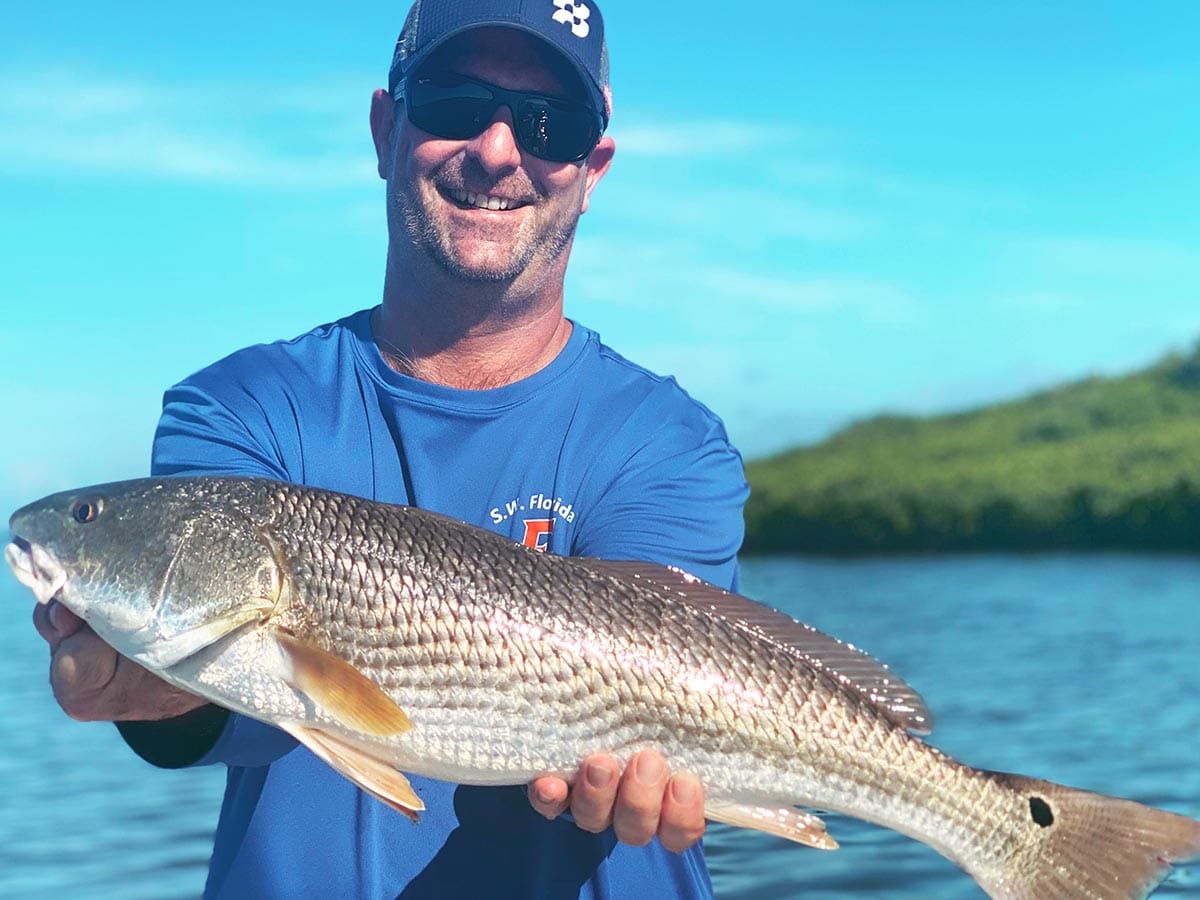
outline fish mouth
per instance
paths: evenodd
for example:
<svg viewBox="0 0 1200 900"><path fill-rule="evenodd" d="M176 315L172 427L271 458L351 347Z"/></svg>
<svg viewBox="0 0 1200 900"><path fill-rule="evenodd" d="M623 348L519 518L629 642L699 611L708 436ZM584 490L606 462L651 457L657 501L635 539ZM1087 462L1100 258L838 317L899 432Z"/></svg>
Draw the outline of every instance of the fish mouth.
<svg viewBox="0 0 1200 900"><path fill-rule="evenodd" d="M66 570L49 551L18 536L14 536L12 540L5 548L5 558L18 581L32 590L40 604L47 604L53 599L59 598L62 590L69 579Z"/></svg>

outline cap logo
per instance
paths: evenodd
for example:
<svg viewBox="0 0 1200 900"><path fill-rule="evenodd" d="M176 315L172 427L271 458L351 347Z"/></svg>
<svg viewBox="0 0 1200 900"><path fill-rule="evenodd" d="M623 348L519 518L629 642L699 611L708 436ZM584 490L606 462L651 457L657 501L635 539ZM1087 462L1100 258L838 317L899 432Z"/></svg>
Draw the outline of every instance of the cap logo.
<svg viewBox="0 0 1200 900"><path fill-rule="evenodd" d="M568 0L553 0L557 10L552 17L554 21L570 25L573 34L580 38L586 38L590 29L587 20L590 14L590 10L585 4Z"/></svg>

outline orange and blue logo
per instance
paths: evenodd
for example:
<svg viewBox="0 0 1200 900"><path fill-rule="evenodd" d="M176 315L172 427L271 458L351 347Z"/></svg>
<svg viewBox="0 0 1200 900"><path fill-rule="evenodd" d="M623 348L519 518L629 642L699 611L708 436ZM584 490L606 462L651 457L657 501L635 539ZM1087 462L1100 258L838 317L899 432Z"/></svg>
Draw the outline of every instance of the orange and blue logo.
<svg viewBox="0 0 1200 900"><path fill-rule="evenodd" d="M510 520L516 520L524 530L520 533L520 542L526 546L541 551L548 551L556 520L561 520L569 524L574 521L576 513L571 502L565 502L563 498L539 492L525 497L517 497L489 510L489 516L494 525L501 525ZM515 527L510 533L516 538L517 534Z"/></svg>
<svg viewBox="0 0 1200 900"><path fill-rule="evenodd" d="M546 551L549 545L549 540L553 530L554 519L524 519L524 534L521 542L526 546L539 551Z"/></svg>

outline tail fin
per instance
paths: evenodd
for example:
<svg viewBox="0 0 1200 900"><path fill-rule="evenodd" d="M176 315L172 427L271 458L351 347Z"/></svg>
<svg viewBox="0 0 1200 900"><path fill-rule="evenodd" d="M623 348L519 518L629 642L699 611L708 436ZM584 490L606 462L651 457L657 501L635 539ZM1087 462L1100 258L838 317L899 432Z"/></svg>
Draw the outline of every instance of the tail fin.
<svg viewBox="0 0 1200 900"><path fill-rule="evenodd" d="M1096 794L1022 776L995 773L997 780L1025 795L1030 819L1030 839L1003 870L993 874L972 873L990 896L999 900L1076 900L1083 897L1098 900L1130 900L1147 897L1168 874L1173 864L1200 858L1200 822L1184 816L1147 807L1134 802Z"/></svg>

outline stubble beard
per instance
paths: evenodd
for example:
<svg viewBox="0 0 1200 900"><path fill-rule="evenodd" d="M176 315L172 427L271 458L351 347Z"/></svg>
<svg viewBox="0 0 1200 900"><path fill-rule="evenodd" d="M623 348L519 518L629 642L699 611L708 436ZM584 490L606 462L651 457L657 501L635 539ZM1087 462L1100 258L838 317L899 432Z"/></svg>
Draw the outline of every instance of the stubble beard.
<svg viewBox="0 0 1200 900"><path fill-rule="evenodd" d="M417 185L411 183L396 190L389 210L390 230L394 235L401 228L413 246L425 252L431 260L449 275L467 281L483 284L501 285L512 283L536 261L552 262L570 247L578 220L577 215L568 221L553 221L539 230L522 229L501 253L498 246L483 259L468 259L455 243L450 225L444 217L438 215L434 206L440 199L426 199ZM430 193L437 194L431 185Z"/></svg>

